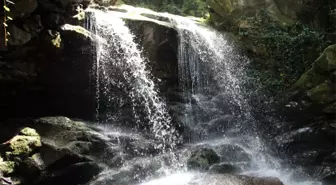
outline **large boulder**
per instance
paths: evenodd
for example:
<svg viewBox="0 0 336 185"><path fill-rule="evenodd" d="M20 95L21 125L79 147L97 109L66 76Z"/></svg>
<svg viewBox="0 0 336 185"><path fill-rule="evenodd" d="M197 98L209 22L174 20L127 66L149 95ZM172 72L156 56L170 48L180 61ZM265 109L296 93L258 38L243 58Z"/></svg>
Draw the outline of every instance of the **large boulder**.
<svg viewBox="0 0 336 185"><path fill-rule="evenodd" d="M240 167L230 163L221 163L219 164L215 164L210 167L209 171L213 173L228 174L237 174L243 171L242 170Z"/></svg>
<svg viewBox="0 0 336 185"><path fill-rule="evenodd" d="M193 182L197 182L197 184L206 184L223 185L230 184L249 185L283 185L283 184L278 178L270 177L254 177L238 175L220 174L210 174L212 175L204 174L200 174L196 176L198 177L194 177L190 184L193 184Z"/></svg>
<svg viewBox="0 0 336 185"><path fill-rule="evenodd" d="M221 157L221 161L226 162L248 162L251 160L251 156L241 147L237 145L231 144L227 144L216 147L217 154L218 153Z"/></svg>
<svg viewBox="0 0 336 185"><path fill-rule="evenodd" d="M192 152L192 153L187 162L188 169L193 170L208 170L210 166L216 163L219 163L220 159L220 158L216 152L213 149L209 148L199 148Z"/></svg>

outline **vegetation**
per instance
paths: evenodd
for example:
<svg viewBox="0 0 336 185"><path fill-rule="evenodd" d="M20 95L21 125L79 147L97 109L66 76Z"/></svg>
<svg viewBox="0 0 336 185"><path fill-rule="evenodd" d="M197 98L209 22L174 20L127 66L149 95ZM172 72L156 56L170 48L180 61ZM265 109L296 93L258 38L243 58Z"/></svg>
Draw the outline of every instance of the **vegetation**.
<svg viewBox="0 0 336 185"><path fill-rule="evenodd" d="M243 29L238 32L243 37L250 37L252 40L252 45L258 48L259 51L263 56L268 58L268 60L257 61L257 59L251 63L251 67L258 70L251 70L252 75L258 77L265 88L269 90L274 94L276 94L281 91L290 87L304 72L310 68L313 63L324 49L330 43L326 40L324 31L320 31L314 30L298 22L288 27L284 27L275 22L272 22L272 20L265 11L260 11L260 13L251 19L241 18L251 23L258 28L257 30Z"/></svg>
<svg viewBox="0 0 336 185"><path fill-rule="evenodd" d="M10 35L9 31L8 33L6 27L7 29L8 25L7 22L11 20L13 20L9 15L8 17L8 12L10 12L10 8L8 7L10 4L14 5L14 3L12 1L8 0L3 0L4 15L3 19L4 31L5 45L6 47L8 40L8 36Z"/></svg>
<svg viewBox="0 0 336 185"><path fill-rule="evenodd" d="M129 4L134 6L138 6L148 8L156 11L173 13L174 14L185 15L201 17L205 16L207 12L206 4L205 0L123 0L124 3Z"/></svg>

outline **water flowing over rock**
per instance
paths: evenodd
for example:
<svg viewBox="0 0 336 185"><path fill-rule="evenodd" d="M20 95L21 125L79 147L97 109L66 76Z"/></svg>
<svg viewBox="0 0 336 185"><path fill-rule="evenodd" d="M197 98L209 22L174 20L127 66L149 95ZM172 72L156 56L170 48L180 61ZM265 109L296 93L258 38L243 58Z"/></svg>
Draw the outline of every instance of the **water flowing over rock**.
<svg viewBox="0 0 336 185"><path fill-rule="evenodd" d="M132 35L122 19L101 11L91 9L92 19L91 17L88 22L90 30L94 31L100 38L96 45L97 53L96 59L97 87L97 101L101 98L106 98L106 108L110 113L113 109L114 100L120 99L121 107L123 103L130 104L133 111L134 122L139 128L144 127L151 130L155 138L162 142L159 147L165 148L168 147L174 147L175 137L174 129L170 124L171 119L166 109L164 102L159 96L154 83L150 76L149 72L146 68L146 61L134 40L134 35ZM126 97L116 97L114 88L126 93ZM100 85L103 85L103 91L99 92L101 88ZM99 106L96 111L99 115ZM145 110L140 113L139 110ZM127 98L126 100L122 98Z"/></svg>
<svg viewBox="0 0 336 185"><path fill-rule="evenodd" d="M86 8L88 1L60 1L38 0L38 7L27 7L27 14L45 15L36 25L24 21L24 26L10 25L14 31L9 45L17 49L0 58L14 62L0 62L0 87L6 87L0 93L0 97L6 101L0 103L5 117L31 117L35 118L0 120L0 184L21 183L43 185L63 184L116 185L263 185L331 185L335 179L334 122L330 124L330 118L320 117L306 123L296 121L297 125L274 119L267 121L277 127L276 131L270 130L266 137L260 130L266 125L259 122L261 117L267 113L256 116L254 105L262 103L260 99L246 68L250 61L237 49L227 33L221 33L210 28L200 19L155 12L147 9L127 6L106 7L116 1L99 1L84 11L81 7ZM297 83L295 87L303 90L303 94L315 101L328 104L324 109L329 117L333 112L333 102L330 84L335 83L334 45L328 47L310 70L319 74L327 72L328 80L322 79L312 86L309 78L303 78L304 83ZM222 0L210 1L213 13L233 16L243 13L249 14L251 5L265 4L271 14L279 10L282 15L294 15L286 4L279 4L275 1L224 1L231 6L223 6ZM42 117L47 115L68 115L93 121L89 122L65 117ZM31 47L37 42L43 52ZM19 55L24 64L13 59ZM40 22L44 29L37 30ZM292 101L288 107L299 103ZM34 58L38 61L29 64ZM273 143L264 139L271 138ZM215 8L227 10L221 12ZM80 13L73 17L74 12Z"/></svg>
<svg viewBox="0 0 336 185"><path fill-rule="evenodd" d="M272 176L280 178L285 184L296 184L295 179L281 166L281 161L268 154L268 149L262 142L257 132L257 122L253 117L247 99L249 95L243 86L245 78L244 67L248 61L244 57L239 55L226 39L225 35L219 33L206 27L194 20L164 13L158 13L145 9L123 6L119 8L108 8L104 10L89 10L88 13L90 17L86 24L90 31L97 34L98 42L94 47L97 61L94 67L94 71L96 75L96 96L98 104L97 112L99 120L118 124L119 115L125 114L125 110L134 116L120 126L128 127L134 125L143 130L148 130L148 136L163 142L163 147L173 144L174 140L168 139L164 135L171 133L166 117L159 117L169 112L173 115L180 115L172 118L178 120L189 133L183 132L185 138L190 140L187 152L181 150L173 150L174 156L159 154L159 158L164 161L157 164L145 162L145 158L138 159L140 163L134 162L125 164L119 171L106 171L96 178L91 184L101 184L115 183L120 184L139 183L158 184L162 180L182 174L181 182L176 183L187 184L194 181L182 180L190 177L183 167L187 164L187 156L198 156L196 160L207 161L202 153L191 155L188 151L204 146L209 147L211 151L219 152L220 159L210 163L202 170L215 169L209 165L217 163L233 173L239 173L252 176ZM156 28L151 27L151 23L167 26L167 30L175 29L177 39L177 74L179 87L168 88L175 97L168 102L162 101L158 88L153 84L160 81L150 76L152 62L147 62L145 55L154 57L155 53L142 53L141 47L134 42L139 41L144 48L149 43L155 43L154 38ZM238 176L232 176L234 179L219 176L213 179L227 178L226 182L252 184L256 183L273 184L282 184L278 179L268 181L267 179L240 181ZM229 124L218 131L210 127L220 120ZM130 31L146 33L148 37L134 38ZM148 27L135 28L139 21L148 21ZM202 178L196 183L215 183ZM154 127L157 123L164 125L160 128ZM116 107L124 107L123 112ZM314 182L304 181L303 183L311 184ZM163 109L168 112L161 115ZM146 168L149 173L142 173ZM145 143L144 148L150 149ZM137 178L131 179L137 173ZM216 169L211 173L218 173ZM120 112L115 115L113 111ZM126 25L131 25L129 30ZM140 152L147 156L146 152ZM146 29L151 31L141 31ZM185 114L180 114L182 110Z"/></svg>

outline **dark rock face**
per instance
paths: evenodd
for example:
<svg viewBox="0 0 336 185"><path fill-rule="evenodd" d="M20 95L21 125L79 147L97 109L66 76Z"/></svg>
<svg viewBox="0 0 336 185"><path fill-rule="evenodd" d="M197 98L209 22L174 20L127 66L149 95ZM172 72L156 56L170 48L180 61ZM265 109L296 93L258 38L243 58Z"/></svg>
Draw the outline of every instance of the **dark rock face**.
<svg viewBox="0 0 336 185"><path fill-rule="evenodd" d="M144 51L146 57L148 57L151 70L152 74L157 78L163 81L157 84L160 84L160 88L164 93L169 89L177 88L178 84L178 76L177 78L178 70L177 51L178 45L178 34L176 30L160 24L148 21L131 20L127 20L127 23L132 32L136 35L136 43L139 43Z"/></svg>
<svg viewBox="0 0 336 185"><path fill-rule="evenodd" d="M322 55L314 62L312 67L302 75L298 81L292 86L291 90L293 93L292 97L293 101L297 101L303 100L307 102L301 107L306 111L311 112L311 115L318 115L325 114L331 117L334 116L335 111L336 92L335 88L334 88L336 84L333 80L333 74L336 69L336 45L330 45L324 50Z"/></svg>
<svg viewBox="0 0 336 185"><path fill-rule="evenodd" d="M228 145L217 146L216 150L221 157L221 161L226 162L246 162L250 161L251 157L250 155L246 153L244 149L236 145L232 145L228 144Z"/></svg>
<svg viewBox="0 0 336 185"><path fill-rule="evenodd" d="M335 100L335 85L332 79L333 72L335 71L335 45L331 45L324 50L320 57L316 59L311 68L304 73L296 83L292 86L289 101L284 109L284 114L288 123L278 128L278 133L273 142L273 146L277 146L276 150L282 155L289 156L289 163L296 165L302 165L305 172L310 176L316 179L328 182L335 181L335 170L336 166L333 160L334 156L336 143L335 138L335 112L334 108Z"/></svg>
<svg viewBox="0 0 336 185"><path fill-rule="evenodd" d="M193 169L204 170L208 170L211 165L219 162L220 160L220 158L217 153L213 150L209 148L201 148L199 149L195 149L197 150L193 151L187 163L188 169L192 170Z"/></svg>
<svg viewBox="0 0 336 185"><path fill-rule="evenodd" d="M11 34L9 37L8 46L3 52L0 59L0 87L2 90L0 97L1 102L0 109L3 114L2 119L10 117L24 117L54 115L65 115L90 119L95 106L92 99L91 81L92 59L90 52L87 51L91 46L92 39L74 30L60 27L66 22L72 22L75 24L81 24L80 21L73 21L72 17L81 10L75 11L79 7L87 7L89 2L85 1L68 1L20 0L15 2L15 6L11 7L11 17L15 20L8 22L8 30Z"/></svg>
<svg viewBox="0 0 336 185"><path fill-rule="evenodd" d="M244 0L240 1L234 0L206 0L211 9L210 13L212 21L213 21L217 24L222 24L228 22L241 24L236 20L246 16L253 16L257 11L261 9L265 9L268 14L272 17L272 19L277 21L281 24L286 25L294 23L296 21L300 21L313 27L325 29L333 29L333 26L335 26L335 20L333 20L333 15L328 13L332 9L336 6L332 1L327 0L325 1L313 0L309 1L293 0L269 0L271 1L259 0L254 1L248 0ZM329 4L329 6L324 6L325 4ZM328 8L332 8L329 11Z"/></svg>
<svg viewBox="0 0 336 185"><path fill-rule="evenodd" d="M96 87L95 52L93 45L95 38L91 33L81 27L76 25L83 24L83 20L75 20L72 16L78 12L72 9L80 5L86 6L85 2L70 2L66 1L58 2L40 1L35 12L28 16L29 20L19 20L24 24L23 28L15 24L16 19L9 28L13 30L8 49L0 59L0 86L3 90L0 94L1 105L0 110L8 117L22 117L60 115L81 118L88 120L94 119L95 109L98 103L103 104L105 102L95 102ZM133 33L135 33L137 41L145 49L144 56L150 60L148 67L155 78L162 80L158 82L160 90L177 89L177 32L172 28L151 22L134 20L126 20ZM86 16L78 13L77 17ZM70 23L75 25L64 24Z"/></svg>
<svg viewBox="0 0 336 185"><path fill-rule="evenodd" d="M210 167L209 172L215 173L226 174L237 174L241 172L242 171L241 168L232 164L226 163L222 163L218 164L215 164Z"/></svg>

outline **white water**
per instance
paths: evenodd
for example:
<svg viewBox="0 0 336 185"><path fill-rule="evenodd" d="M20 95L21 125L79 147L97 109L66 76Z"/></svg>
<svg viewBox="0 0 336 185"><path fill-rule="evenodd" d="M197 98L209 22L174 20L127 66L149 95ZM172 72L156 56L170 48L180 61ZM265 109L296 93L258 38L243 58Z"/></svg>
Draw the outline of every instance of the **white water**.
<svg viewBox="0 0 336 185"><path fill-rule="evenodd" d="M133 36L125 25L121 18L126 18L143 19L174 27L178 30L180 42L179 49L179 78L182 89L186 90L191 87L191 94L204 94L208 93L211 86L210 81L215 80L220 92L226 94L232 98L231 102L239 107L239 112L232 112L244 119L240 126L242 129L254 131L254 120L250 113L250 108L248 104L241 88L244 71L244 65L248 61L236 54L234 50L228 43L225 37L215 31L197 24L191 19L164 13L157 13L149 10L132 8L125 14L118 12L105 13L94 10L90 10L94 15L96 21L94 30L101 38L97 46L97 72L103 74L104 81L111 83L114 86L127 89L124 87L124 81L117 81L109 75L111 68L123 69L121 76L129 83L132 88L129 93L134 105L134 109L137 107L137 100L140 98L145 106L148 119L153 127L154 136L163 141L163 146L168 145L174 145L174 138L173 134L174 130L170 126L170 118L166 111L165 104L159 97L149 73L146 69L146 63L139 50L133 40ZM283 169L280 160L270 155L260 139L253 132L252 136L247 135L238 137L226 137L225 135L218 139L202 141L193 145L203 145L205 144L213 146L227 144L234 144L239 146L252 156L252 167L246 170L241 174L257 176L270 176L277 177L286 185L315 185L319 183L308 181L303 181L299 182L292 176L293 170ZM183 185L194 184L199 185L204 184L198 172L186 172L183 167L179 171L167 173L167 176L149 181L141 185ZM170 19L170 23L150 19L142 16L143 13L164 17ZM110 52L118 47L117 54L117 58L112 58ZM225 184L232 185L239 185L238 181L229 181ZM208 181L207 184L214 185L224 182L216 182L215 178L212 182ZM191 86L186 85L186 81L191 81ZM139 116L136 111L137 110L133 110L135 116ZM206 70L200 66L207 66ZM208 78L211 73L212 79ZM104 88L110 88L110 85ZM182 166L186 164L179 164Z"/></svg>
<svg viewBox="0 0 336 185"><path fill-rule="evenodd" d="M97 54L96 58L97 84L97 89L104 88L103 92L108 98L106 101L111 104L117 101L123 101L107 94L115 89L112 88L118 87L127 93L132 103L133 113L138 125L148 124L152 127L152 131L156 139L160 140L160 144L157 146L164 150L167 145L174 148L174 129L170 125L171 118L167 112L164 101L159 96L154 83L150 76L149 72L146 68L146 61L144 57L142 57L141 52L134 41L134 36L121 18L116 17L98 10L90 9L91 16L89 21L91 22L90 31L95 32L99 39L96 45ZM143 123L138 112L136 110L138 106L142 106L146 114L146 119L150 123ZM99 80L103 81L104 87L99 87Z"/></svg>

